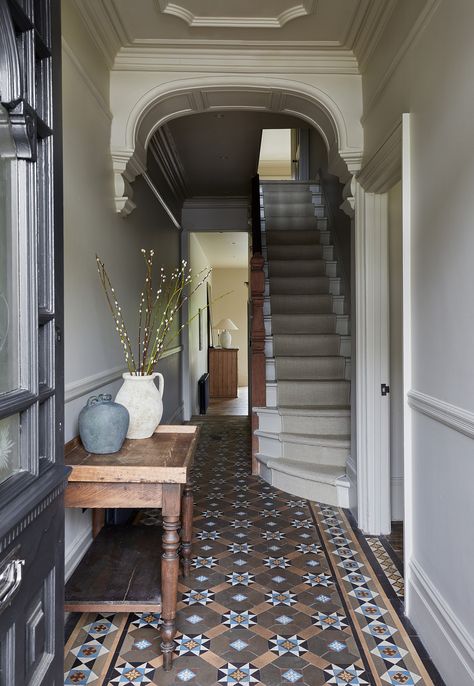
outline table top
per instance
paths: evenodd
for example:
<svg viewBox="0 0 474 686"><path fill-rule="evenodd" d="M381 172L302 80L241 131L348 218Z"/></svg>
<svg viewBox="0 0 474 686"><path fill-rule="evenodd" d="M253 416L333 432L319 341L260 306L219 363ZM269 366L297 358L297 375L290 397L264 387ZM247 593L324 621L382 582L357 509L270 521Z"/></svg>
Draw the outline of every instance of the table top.
<svg viewBox="0 0 474 686"><path fill-rule="evenodd" d="M72 468L68 482L141 483L186 483L193 460L199 433L199 427L188 425L160 425L151 438L134 440L127 439L119 452L105 455L89 454L82 445L78 445L65 455L65 463Z"/></svg>

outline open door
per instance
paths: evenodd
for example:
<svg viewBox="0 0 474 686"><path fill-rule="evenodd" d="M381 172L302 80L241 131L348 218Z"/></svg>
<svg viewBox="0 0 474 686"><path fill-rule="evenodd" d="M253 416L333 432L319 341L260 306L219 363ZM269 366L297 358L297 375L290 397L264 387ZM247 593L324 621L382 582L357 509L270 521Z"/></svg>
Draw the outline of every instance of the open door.
<svg viewBox="0 0 474 686"><path fill-rule="evenodd" d="M7 686L32 684L46 686L63 682L63 650L64 516L62 497L67 473L62 463L63 446L62 295L62 237L60 107L60 4L58 0L14 1L0 0L0 684Z"/></svg>

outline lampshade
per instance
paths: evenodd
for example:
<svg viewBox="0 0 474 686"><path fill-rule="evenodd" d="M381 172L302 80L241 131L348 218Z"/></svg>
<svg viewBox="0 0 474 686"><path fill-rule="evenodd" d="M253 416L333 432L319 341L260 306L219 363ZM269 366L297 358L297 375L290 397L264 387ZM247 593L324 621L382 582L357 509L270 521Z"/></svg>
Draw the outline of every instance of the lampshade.
<svg viewBox="0 0 474 686"><path fill-rule="evenodd" d="M221 330L234 331L238 330L238 328L232 320L228 318L224 318L219 321L215 328Z"/></svg>

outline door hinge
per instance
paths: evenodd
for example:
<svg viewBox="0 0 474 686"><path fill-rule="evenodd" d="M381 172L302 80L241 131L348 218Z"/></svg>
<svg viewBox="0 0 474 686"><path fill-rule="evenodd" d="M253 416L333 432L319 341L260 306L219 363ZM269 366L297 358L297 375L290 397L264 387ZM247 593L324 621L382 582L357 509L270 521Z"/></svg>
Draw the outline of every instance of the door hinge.
<svg viewBox="0 0 474 686"><path fill-rule="evenodd" d="M61 343L62 341L62 332L60 327L56 325L55 330L55 335L56 343Z"/></svg>
<svg viewBox="0 0 474 686"><path fill-rule="evenodd" d="M387 396L390 392L390 386L384 383L382 384L381 385L381 395L383 396Z"/></svg>

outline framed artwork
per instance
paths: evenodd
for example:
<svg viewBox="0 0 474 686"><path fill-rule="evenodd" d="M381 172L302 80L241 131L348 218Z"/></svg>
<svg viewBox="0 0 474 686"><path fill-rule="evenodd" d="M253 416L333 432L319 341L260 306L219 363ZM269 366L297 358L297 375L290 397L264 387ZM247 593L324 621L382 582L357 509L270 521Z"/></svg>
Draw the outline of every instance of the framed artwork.
<svg viewBox="0 0 474 686"><path fill-rule="evenodd" d="M209 347L214 347L213 332L213 323L212 300L212 288L210 283L207 283L207 300L208 322L208 343Z"/></svg>
<svg viewBox="0 0 474 686"><path fill-rule="evenodd" d="M204 312L203 308L199 308L198 313L198 320L199 342L199 351L202 351L204 346L203 341L204 337L203 332L203 322L204 318L203 313Z"/></svg>

